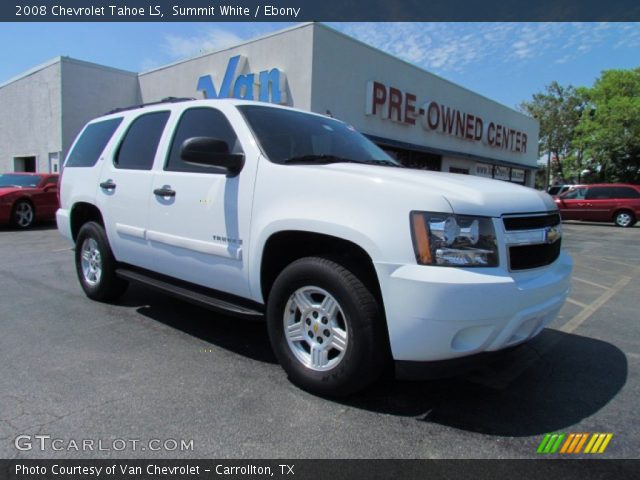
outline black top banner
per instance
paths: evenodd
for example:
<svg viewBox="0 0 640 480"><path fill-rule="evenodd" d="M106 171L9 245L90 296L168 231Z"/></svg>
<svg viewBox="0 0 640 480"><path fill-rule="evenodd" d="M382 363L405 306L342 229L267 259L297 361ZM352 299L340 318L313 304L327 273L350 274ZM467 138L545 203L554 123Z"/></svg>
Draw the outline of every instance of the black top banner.
<svg viewBox="0 0 640 480"><path fill-rule="evenodd" d="M0 3L0 22L185 22L294 21L488 21L640 21L640 2L633 0L525 0L392 0L237 0L233 1L207 0L6 0Z"/></svg>

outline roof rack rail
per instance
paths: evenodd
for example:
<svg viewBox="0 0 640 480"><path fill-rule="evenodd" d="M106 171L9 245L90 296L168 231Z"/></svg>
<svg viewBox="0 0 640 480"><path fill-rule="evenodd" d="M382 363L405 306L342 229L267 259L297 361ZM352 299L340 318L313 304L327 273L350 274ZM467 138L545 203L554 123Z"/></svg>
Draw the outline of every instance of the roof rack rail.
<svg viewBox="0 0 640 480"><path fill-rule="evenodd" d="M176 103L180 102L196 100L196 98L190 97L166 97L158 101L123 107L116 108L104 114L106 115L132 110L154 105L158 105L168 103Z"/></svg>

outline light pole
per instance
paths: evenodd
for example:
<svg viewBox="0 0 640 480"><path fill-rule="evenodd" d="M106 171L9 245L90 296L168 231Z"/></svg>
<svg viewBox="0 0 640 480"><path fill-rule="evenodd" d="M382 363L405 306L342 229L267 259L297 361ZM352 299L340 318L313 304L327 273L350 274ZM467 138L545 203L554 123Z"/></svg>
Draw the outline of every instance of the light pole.
<svg viewBox="0 0 640 480"><path fill-rule="evenodd" d="M548 150L547 166L546 179L546 186L545 191L549 191L548 190L550 186L550 181L551 161L551 152L549 148Z"/></svg>

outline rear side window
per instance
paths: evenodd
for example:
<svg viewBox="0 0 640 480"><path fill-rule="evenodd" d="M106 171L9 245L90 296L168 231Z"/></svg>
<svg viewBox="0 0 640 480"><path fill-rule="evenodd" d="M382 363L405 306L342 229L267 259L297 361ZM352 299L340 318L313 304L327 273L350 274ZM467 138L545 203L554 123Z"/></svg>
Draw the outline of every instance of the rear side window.
<svg viewBox="0 0 640 480"><path fill-rule="evenodd" d="M109 140L122 121L122 118L115 118L109 120L93 123L86 127L70 153L66 162L65 167L90 167L94 166Z"/></svg>
<svg viewBox="0 0 640 480"><path fill-rule="evenodd" d="M603 199L608 199L615 198L614 189L610 187L592 187L588 189L586 199L592 200Z"/></svg>
<svg viewBox="0 0 640 480"><path fill-rule="evenodd" d="M186 110L180 118L172 143L165 170L210 173L226 173L226 169L211 167L202 167L185 163L180 156L180 150L183 143L186 139L194 137L210 137L225 141L229 147L230 153L242 153L242 149L234 131L224 114L214 108L199 107Z"/></svg>
<svg viewBox="0 0 640 480"><path fill-rule="evenodd" d="M158 145L163 131L170 114L168 111L161 111L142 115L134 120L129 127L114 159L114 163L117 168L125 169L148 170L152 168Z"/></svg>
<svg viewBox="0 0 640 480"><path fill-rule="evenodd" d="M631 187L613 187L613 198L622 199L627 199L640 198L640 193L635 189Z"/></svg>

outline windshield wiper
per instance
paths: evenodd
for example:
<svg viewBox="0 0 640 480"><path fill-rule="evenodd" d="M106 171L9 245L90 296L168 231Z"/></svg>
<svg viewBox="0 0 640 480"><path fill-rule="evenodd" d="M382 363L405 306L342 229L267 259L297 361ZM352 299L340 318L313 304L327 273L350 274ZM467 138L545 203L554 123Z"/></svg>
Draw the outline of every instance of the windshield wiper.
<svg viewBox="0 0 640 480"><path fill-rule="evenodd" d="M401 168L405 168L404 165L403 165L398 162L396 162L388 160L374 160L376 161L367 162L369 163L377 165L389 166Z"/></svg>
<svg viewBox="0 0 640 480"><path fill-rule="evenodd" d="M379 165L400 167L400 165L388 160L359 160L346 158L333 155L320 154L316 155L304 155L291 157L283 161L284 164L318 164L341 163L353 163L362 164Z"/></svg>
<svg viewBox="0 0 640 480"><path fill-rule="evenodd" d="M282 163L289 164L295 163L308 164L323 164L344 162L345 163L365 163L350 159L349 159L333 155L302 155L298 156L294 156L287 159Z"/></svg>

